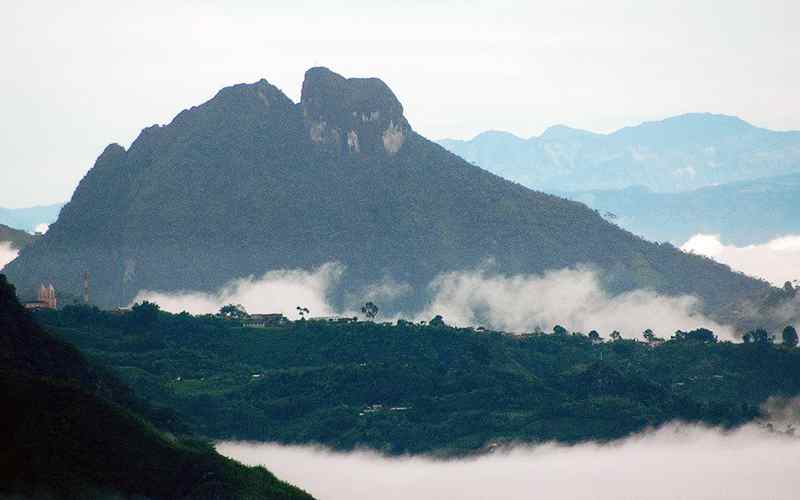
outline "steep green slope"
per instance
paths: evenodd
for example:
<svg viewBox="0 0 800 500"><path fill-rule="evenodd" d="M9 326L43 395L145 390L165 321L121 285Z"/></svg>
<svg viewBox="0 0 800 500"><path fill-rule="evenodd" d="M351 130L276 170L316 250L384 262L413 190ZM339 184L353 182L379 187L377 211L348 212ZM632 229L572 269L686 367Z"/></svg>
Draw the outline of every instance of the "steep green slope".
<svg viewBox="0 0 800 500"><path fill-rule="evenodd" d="M758 406L771 396L800 395L800 351L782 346L722 343L675 339L657 347L627 340L594 344L584 335L541 335L517 336L442 327L405 324L389 326L365 322L352 325L300 320L285 328L243 329L235 321L163 313L146 322L130 314L122 316L83 308L69 308L60 312L41 312L38 317L56 331L120 371L127 381L151 400L177 408L196 432L219 439L244 439L323 444L344 449L366 446L391 453L463 454L478 451L494 442L559 440L566 442L613 439L675 419L733 426L759 416Z"/></svg>
<svg viewBox="0 0 800 500"><path fill-rule="evenodd" d="M132 396L129 389L112 375L86 361L77 350L41 330L17 301L13 287L0 274L0 405L4 409L0 414L3 444L0 454L0 496L21 495L28 498L114 498L133 496L147 498L234 498L297 499L310 497L299 490L278 480L264 469L246 467L220 456L204 443L182 440L158 430L138 413L156 414Z"/></svg>
<svg viewBox="0 0 800 500"><path fill-rule="evenodd" d="M358 297L368 285L387 277L410 284L415 291L392 304L382 304L384 310L412 310L427 302L428 284L441 272L476 268L490 259L499 273L536 273L588 262L605 272L606 284L612 292L649 286L667 294L696 294L711 312L722 311L741 299L766 292L768 286L697 256L689 256L668 245L653 245L618 228L581 204L533 191L477 168L415 133L404 117L402 105L384 83L376 79L345 79L324 68L308 70L300 104L295 104L266 81L226 88L205 104L180 113L168 126L146 128L127 151L117 145L108 146L43 239L25 250L6 270L11 280L25 291L43 281L53 282L57 290L80 292L84 270L91 272L94 301L103 306L126 304L140 289L213 291L235 278L288 268L311 268L335 260L347 269L335 299L341 303L347 295Z"/></svg>

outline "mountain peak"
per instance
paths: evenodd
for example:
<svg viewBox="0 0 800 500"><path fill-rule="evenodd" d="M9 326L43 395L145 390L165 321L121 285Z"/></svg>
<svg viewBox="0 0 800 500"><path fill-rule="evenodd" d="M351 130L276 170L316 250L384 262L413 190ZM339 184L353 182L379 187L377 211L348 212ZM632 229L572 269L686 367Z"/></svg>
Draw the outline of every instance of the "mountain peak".
<svg viewBox="0 0 800 500"><path fill-rule="evenodd" d="M686 113L655 121L647 121L635 126L625 127L612 133L611 136L627 138L639 141L656 141L660 143L666 140L675 142L706 143L739 137L758 129L739 117L728 115L709 113Z"/></svg>
<svg viewBox="0 0 800 500"><path fill-rule="evenodd" d="M404 116L402 105L388 86L379 78L346 78L324 67L313 67L306 72L302 88L301 105L309 138L314 142L337 152L349 154L366 153L395 154L400 150L410 131L410 126Z"/></svg>
<svg viewBox="0 0 800 500"><path fill-rule="evenodd" d="M220 90L207 104L212 104L228 106L235 106L239 105L248 107L252 107L256 102L256 108L264 109L268 110L276 106L280 108L293 105L292 101L278 88L263 78L253 83L241 83L226 87Z"/></svg>
<svg viewBox="0 0 800 500"><path fill-rule="evenodd" d="M543 132L539 138L543 140L569 140L573 139L593 136L598 135L592 132L567 126L562 124L558 124L549 127Z"/></svg>
<svg viewBox="0 0 800 500"><path fill-rule="evenodd" d="M111 143L106 146L100 156L101 157L108 157L115 158L121 155L124 155L126 151L120 144L116 143Z"/></svg>

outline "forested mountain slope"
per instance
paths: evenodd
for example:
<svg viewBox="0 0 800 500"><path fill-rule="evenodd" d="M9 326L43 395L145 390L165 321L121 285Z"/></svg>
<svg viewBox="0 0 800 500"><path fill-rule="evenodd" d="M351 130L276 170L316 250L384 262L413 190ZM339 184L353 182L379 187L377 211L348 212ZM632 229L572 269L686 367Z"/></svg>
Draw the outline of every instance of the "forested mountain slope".
<svg viewBox="0 0 800 500"><path fill-rule="evenodd" d="M767 292L768 284L741 275L701 257L687 255L668 245L654 245L622 230L582 204L527 189L474 166L414 132L393 92L379 79L346 79L322 67L307 71L299 105L264 80L222 89L212 100L178 114L169 125L146 128L127 151L114 143L105 149L43 239L25 249L5 271L22 292L49 281L58 289L80 294L84 272L91 272L93 301L102 306L126 305L139 290L215 290L232 279L277 269L310 268L335 260L347 268L334 302L349 294L357 297L367 285L386 278L411 285L415 291L394 304L382 304L384 310L411 310L426 302L429 282L441 272L475 268L491 259L496 270L505 274L534 273L586 263L603 271L605 283L612 292L647 287L669 294L692 294L703 298L708 313L729 309L734 302Z"/></svg>
<svg viewBox="0 0 800 500"><path fill-rule="evenodd" d="M3 444L0 454L0 496L18 498L77 498L232 499L237 498L290 499L311 498L300 490L281 482L264 469L245 467L216 453L205 443L177 439L172 435L157 429L141 415L155 416L161 423L175 427L174 414L168 411L156 411L133 396L129 388L109 372L89 362L73 347L43 331L16 299L14 288L0 274L0 407L0 426Z"/></svg>

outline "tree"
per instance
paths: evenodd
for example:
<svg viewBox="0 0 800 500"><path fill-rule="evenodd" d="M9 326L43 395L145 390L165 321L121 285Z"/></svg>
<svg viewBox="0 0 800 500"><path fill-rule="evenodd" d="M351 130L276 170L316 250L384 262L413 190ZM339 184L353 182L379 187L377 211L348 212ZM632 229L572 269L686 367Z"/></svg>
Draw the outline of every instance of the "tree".
<svg viewBox="0 0 800 500"><path fill-rule="evenodd" d="M750 342L761 345L765 345L771 343L775 338L764 329L760 328L749 332L745 334L745 338L749 336L749 340L745 340L746 342Z"/></svg>
<svg viewBox="0 0 800 500"><path fill-rule="evenodd" d="M446 325L441 315L437 315L429 321L429 325L435 327L445 327Z"/></svg>
<svg viewBox="0 0 800 500"><path fill-rule="evenodd" d="M715 334L711 330L704 328L699 328L688 332L677 330L673 336L672 339L676 341L690 341L706 343L716 343L718 340Z"/></svg>
<svg viewBox="0 0 800 500"><path fill-rule="evenodd" d="M620 332L616 330L615 330L610 334L610 338L614 341L617 341L622 339L622 336Z"/></svg>
<svg viewBox="0 0 800 500"><path fill-rule="evenodd" d="M299 306L297 306L296 309L301 319L301 320L305 320L305 316L310 313L309 309L305 307Z"/></svg>
<svg viewBox="0 0 800 500"><path fill-rule="evenodd" d="M796 330L793 326L789 325L783 329L782 336L783 344L788 347L795 348L798 344L798 334Z"/></svg>
<svg viewBox="0 0 800 500"><path fill-rule="evenodd" d="M603 340L599 333L595 330L591 330L588 335L589 340L594 344L598 344L603 342Z"/></svg>
<svg viewBox="0 0 800 500"><path fill-rule="evenodd" d="M691 340L707 343L716 343L718 340L716 335L711 330L704 328L699 328L689 332L688 335Z"/></svg>
<svg viewBox="0 0 800 500"><path fill-rule="evenodd" d="M361 307L361 312L366 315L367 318L371 320L375 318L379 310L377 305L370 301L365 304Z"/></svg>
<svg viewBox="0 0 800 500"><path fill-rule="evenodd" d="M219 311L219 315L226 319L241 319L245 318L249 315L243 305L239 304L229 304L222 307Z"/></svg>
<svg viewBox="0 0 800 500"><path fill-rule="evenodd" d="M653 343L656 337L653 331L653 330L648 328L643 332L643 336L646 341L650 344Z"/></svg>
<svg viewBox="0 0 800 500"><path fill-rule="evenodd" d="M147 301L135 304L131 309L130 318L133 323L139 325L147 326L151 325L157 321L160 310L158 304Z"/></svg>
<svg viewBox="0 0 800 500"><path fill-rule="evenodd" d="M560 325L555 325L553 328L553 333L557 335L567 335L568 333L567 329Z"/></svg>

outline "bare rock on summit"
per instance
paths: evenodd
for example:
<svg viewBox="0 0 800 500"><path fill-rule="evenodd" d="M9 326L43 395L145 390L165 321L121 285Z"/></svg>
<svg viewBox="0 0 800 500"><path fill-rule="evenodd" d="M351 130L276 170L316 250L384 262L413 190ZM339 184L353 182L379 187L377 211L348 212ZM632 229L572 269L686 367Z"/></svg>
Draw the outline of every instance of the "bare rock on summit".
<svg viewBox="0 0 800 500"><path fill-rule="evenodd" d="M411 128L404 116L402 104L384 82L376 78L345 78L324 67L315 67L306 72L302 90L301 105L309 137L314 142L341 153L396 154L403 145Z"/></svg>

